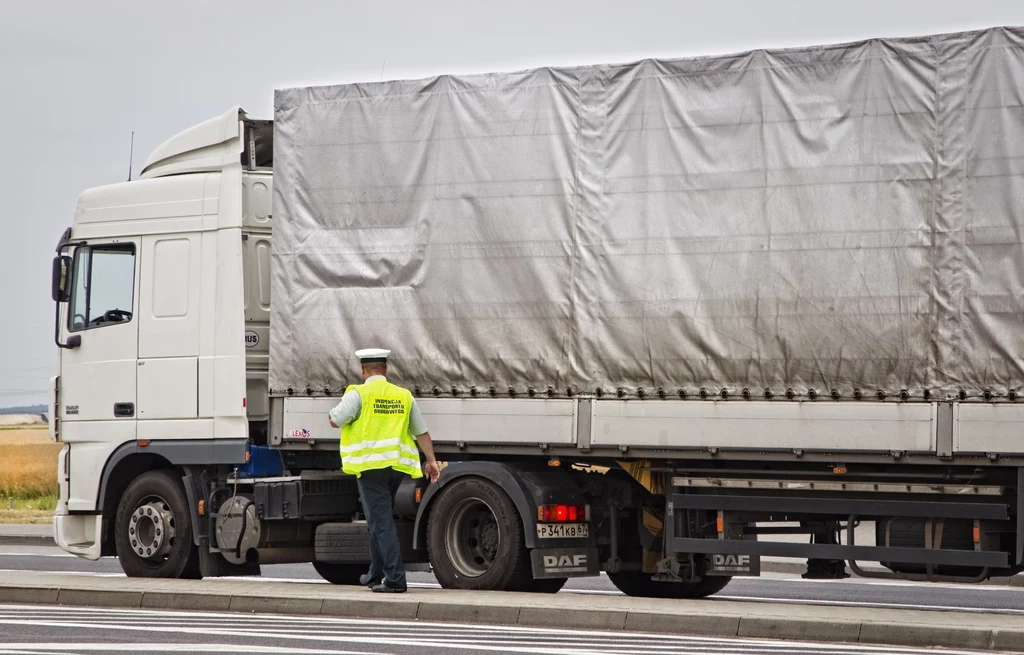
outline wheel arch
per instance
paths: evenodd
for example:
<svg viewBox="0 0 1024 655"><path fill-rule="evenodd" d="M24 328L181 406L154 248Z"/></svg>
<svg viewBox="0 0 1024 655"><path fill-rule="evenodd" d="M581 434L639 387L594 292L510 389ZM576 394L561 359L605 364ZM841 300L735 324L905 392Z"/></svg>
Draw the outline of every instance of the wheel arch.
<svg viewBox="0 0 1024 655"><path fill-rule="evenodd" d="M172 468L172 464L164 457L156 453L135 453L135 443L129 443L116 450L108 461L101 478L100 489L97 503L102 515L102 535L101 556L117 556L117 551L114 537L113 524L120 499L132 481L148 471Z"/></svg>
<svg viewBox="0 0 1024 655"><path fill-rule="evenodd" d="M167 440L153 441L147 446L141 446L135 441L123 444L112 453L105 464L100 480L97 507L102 516L101 541L101 556L113 556L117 554L114 536L113 523L121 497L132 481L142 474L152 470L171 469L181 476L194 526L198 526L193 485L185 482L187 471L195 466L223 464L244 464L247 447L247 438L216 440ZM199 529L193 531L194 540L199 540Z"/></svg>

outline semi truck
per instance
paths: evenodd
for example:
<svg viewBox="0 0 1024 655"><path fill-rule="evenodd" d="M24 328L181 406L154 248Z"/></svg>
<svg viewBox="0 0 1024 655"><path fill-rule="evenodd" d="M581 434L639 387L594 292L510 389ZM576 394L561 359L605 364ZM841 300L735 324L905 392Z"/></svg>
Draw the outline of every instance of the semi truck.
<svg viewBox="0 0 1024 655"><path fill-rule="evenodd" d="M340 471L339 435L327 413L358 376L356 348L391 349L390 380L413 391L444 466L438 482L408 479L396 495L395 516L407 565L429 568L444 588L555 592L570 578L604 574L626 595L693 599L717 593L735 576L757 576L764 556L806 560L808 578L844 578L850 574L974 582L1024 571L1024 29L1000 28L703 57L277 89L272 118L256 119L238 106L169 138L149 155L137 179L85 190L56 249L51 279L60 374L52 380L49 428L61 449L54 537L62 549L87 559L116 556L127 576L185 578L259 574L264 564L307 561L331 584L357 584L370 555L356 480Z"/></svg>

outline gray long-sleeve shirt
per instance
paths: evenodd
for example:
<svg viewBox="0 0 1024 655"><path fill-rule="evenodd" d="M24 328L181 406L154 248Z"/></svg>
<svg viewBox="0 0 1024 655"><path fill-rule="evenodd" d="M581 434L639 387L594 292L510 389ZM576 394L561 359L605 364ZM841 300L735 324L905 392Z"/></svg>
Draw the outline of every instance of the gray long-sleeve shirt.
<svg viewBox="0 0 1024 655"><path fill-rule="evenodd" d="M361 413L362 399L357 390L353 389L344 394L340 402L329 412L331 420L339 427L357 419ZM422 435L428 431L415 399L413 397L409 421L409 431L414 436ZM385 376L375 375L367 378L366 382L377 380L386 380Z"/></svg>

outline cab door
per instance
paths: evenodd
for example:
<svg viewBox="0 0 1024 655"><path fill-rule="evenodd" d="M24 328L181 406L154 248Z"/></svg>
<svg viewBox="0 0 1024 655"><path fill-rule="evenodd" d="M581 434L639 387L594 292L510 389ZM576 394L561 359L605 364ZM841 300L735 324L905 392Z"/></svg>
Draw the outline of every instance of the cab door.
<svg viewBox="0 0 1024 655"><path fill-rule="evenodd" d="M61 440L72 444L71 456L77 459L76 470L83 472L72 481L69 491L69 510L93 510L98 478L111 445L136 439L136 391L138 348L138 321L135 316L138 296L138 242L129 238L114 241L87 243L76 248L73 255L70 299L65 305L60 330L62 343L73 337L78 346L61 349ZM90 466L89 457L95 451L97 459L96 466Z"/></svg>
<svg viewBox="0 0 1024 655"><path fill-rule="evenodd" d="M143 236L141 242L140 288L144 292L140 295L138 318L137 414L139 439L159 439L174 434L183 434L181 422L167 422L198 418L200 317L201 233L177 233L169 235Z"/></svg>

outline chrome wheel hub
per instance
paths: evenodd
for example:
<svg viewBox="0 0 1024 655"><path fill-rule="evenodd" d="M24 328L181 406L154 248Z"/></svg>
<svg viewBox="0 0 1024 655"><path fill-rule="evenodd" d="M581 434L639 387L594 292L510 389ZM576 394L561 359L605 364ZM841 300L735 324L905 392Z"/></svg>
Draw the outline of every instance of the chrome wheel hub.
<svg viewBox="0 0 1024 655"><path fill-rule="evenodd" d="M131 547L137 555L144 559L156 561L161 561L170 553L175 535L174 516L167 503L161 499L157 498L137 507L131 516L128 528L128 534Z"/></svg>

